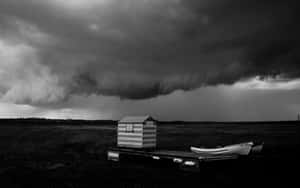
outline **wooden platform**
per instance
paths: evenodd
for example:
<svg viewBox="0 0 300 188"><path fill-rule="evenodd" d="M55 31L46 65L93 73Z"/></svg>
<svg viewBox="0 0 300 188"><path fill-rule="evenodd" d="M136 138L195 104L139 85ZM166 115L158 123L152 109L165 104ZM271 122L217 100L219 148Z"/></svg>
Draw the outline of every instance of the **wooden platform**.
<svg viewBox="0 0 300 188"><path fill-rule="evenodd" d="M231 155L209 156L201 156L192 152L187 151L157 150L145 150L133 149L116 147L114 148L109 148L107 152L107 159L113 161L121 161L125 159L131 158L133 160L138 159L142 159L162 161L167 161L171 162L175 164L179 164L182 167L199 168L200 164L205 163L219 161L225 161L234 160L239 158L239 156L235 155Z"/></svg>

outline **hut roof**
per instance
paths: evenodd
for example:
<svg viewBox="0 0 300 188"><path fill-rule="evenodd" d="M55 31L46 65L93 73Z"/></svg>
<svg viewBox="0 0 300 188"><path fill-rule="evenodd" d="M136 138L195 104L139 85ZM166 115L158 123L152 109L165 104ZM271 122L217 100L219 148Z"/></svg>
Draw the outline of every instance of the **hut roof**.
<svg viewBox="0 0 300 188"><path fill-rule="evenodd" d="M153 120L154 122L154 120L151 116L147 115L143 116L127 116L123 118L118 122L123 123L140 123L144 122L148 120Z"/></svg>

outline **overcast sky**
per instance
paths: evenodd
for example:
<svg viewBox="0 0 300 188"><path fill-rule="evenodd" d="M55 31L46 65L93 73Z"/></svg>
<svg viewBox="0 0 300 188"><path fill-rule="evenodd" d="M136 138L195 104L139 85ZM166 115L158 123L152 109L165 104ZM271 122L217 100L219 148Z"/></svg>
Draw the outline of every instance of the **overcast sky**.
<svg viewBox="0 0 300 188"><path fill-rule="evenodd" d="M297 0L124 0L0 0L0 117L32 117L100 119L118 119L125 115L149 114L160 120L210 120L214 121L255 120L295 120L300 110L300 90L299 25Z"/></svg>

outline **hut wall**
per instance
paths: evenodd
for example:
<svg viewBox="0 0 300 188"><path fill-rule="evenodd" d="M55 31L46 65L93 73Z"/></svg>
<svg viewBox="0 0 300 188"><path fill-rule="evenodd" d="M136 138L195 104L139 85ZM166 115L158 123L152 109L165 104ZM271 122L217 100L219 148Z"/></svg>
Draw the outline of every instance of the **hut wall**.
<svg viewBox="0 0 300 188"><path fill-rule="evenodd" d="M118 146L123 147L134 147L139 148L143 147L143 124L141 123L122 123L118 125Z"/></svg>
<svg viewBox="0 0 300 188"><path fill-rule="evenodd" d="M143 128L143 147L146 148L152 147L156 147L156 127L155 122L151 121L146 121Z"/></svg>
<svg viewBox="0 0 300 188"><path fill-rule="evenodd" d="M120 147L141 148L145 148L156 147L156 127L155 122L151 121L146 121L142 123L120 123L118 124L118 128L117 145Z"/></svg>

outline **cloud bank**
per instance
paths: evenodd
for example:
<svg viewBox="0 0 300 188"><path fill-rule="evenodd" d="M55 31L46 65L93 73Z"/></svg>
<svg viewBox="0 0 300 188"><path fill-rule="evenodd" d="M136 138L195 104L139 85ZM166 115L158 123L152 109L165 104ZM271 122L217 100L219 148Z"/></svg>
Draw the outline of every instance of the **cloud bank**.
<svg viewBox="0 0 300 188"><path fill-rule="evenodd" d="M299 30L297 18L299 14L296 8L296 1L288 0L259 0L246 0L242 2L231 0L226 1L218 0L108 0L71 0L67 1L59 0L1 0L0 5L0 99L16 103L40 105L53 104L64 101L75 95L96 95L115 96L125 99L146 99L169 94L178 90L190 91L203 86L228 85L252 78L257 77L261 79L270 78L291 81L300 77L299 50Z"/></svg>

